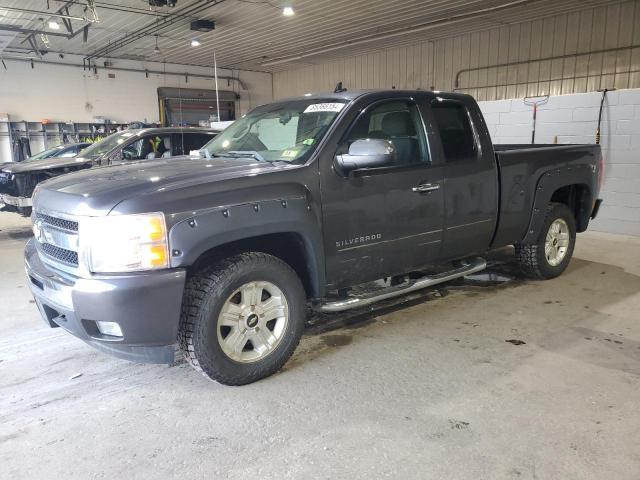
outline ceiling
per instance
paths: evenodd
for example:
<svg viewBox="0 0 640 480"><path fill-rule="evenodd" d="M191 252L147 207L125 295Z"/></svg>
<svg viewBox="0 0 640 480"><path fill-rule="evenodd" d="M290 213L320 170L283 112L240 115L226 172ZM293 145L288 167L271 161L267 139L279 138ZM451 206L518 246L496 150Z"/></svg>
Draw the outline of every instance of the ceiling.
<svg viewBox="0 0 640 480"><path fill-rule="evenodd" d="M82 55L95 61L110 59L129 59L190 65L211 66L215 49L218 65L227 68L264 71L276 71L387 47L428 39L435 39L617 2L606 0L287 0L177 0L176 7L150 8L147 0L95 1L99 22L91 22L83 18L91 14L86 8L87 0L0 0L0 56L34 56L29 37L36 41L38 48L47 59L58 53ZM52 31L46 23L62 7L68 7L68 15L79 18L70 20L71 34L59 18L60 30ZM216 29L208 33L190 32L190 22L195 19L207 19L216 21ZM16 28L48 31L49 48L44 47L40 34L2 30ZM293 17L282 16L282 7L289 4L296 10ZM192 47L189 42L196 37L201 42L200 46ZM89 24L86 43L81 29ZM14 11L10 8L36 11L45 13ZM157 41L160 53L153 52Z"/></svg>

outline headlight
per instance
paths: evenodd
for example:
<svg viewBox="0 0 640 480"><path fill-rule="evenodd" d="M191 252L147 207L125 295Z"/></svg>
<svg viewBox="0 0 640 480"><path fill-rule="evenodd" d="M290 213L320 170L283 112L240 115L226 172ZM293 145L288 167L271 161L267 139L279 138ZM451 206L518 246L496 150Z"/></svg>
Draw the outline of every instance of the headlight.
<svg viewBox="0 0 640 480"><path fill-rule="evenodd" d="M79 230L80 245L81 255L91 272L102 273L125 272L169 268L168 242L165 219L163 213L151 213L149 214L123 215L84 218L80 221Z"/></svg>

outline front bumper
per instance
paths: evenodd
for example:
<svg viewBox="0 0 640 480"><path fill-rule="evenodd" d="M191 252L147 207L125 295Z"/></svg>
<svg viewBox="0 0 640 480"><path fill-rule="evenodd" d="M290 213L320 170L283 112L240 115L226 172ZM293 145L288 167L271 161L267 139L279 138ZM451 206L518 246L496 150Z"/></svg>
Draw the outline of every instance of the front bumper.
<svg viewBox="0 0 640 480"><path fill-rule="evenodd" d="M30 239L25 248L25 266L29 284L39 310L47 324L53 328L59 326L99 350L131 361L147 363L173 363L175 356L179 319L186 274L185 269L174 269L136 274L95 276L91 278L79 278L56 272L42 262L36 250L35 239ZM97 321L117 322L122 331L122 337L102 335L97 328Z"/></svg>
<svg viewBox="0 0 640 480"><path fill-rule="evenodd" d="M31 197L17 197L7 194L0 195L1 201L8 205L11 205L17 207L32 207L32 201Z"/></svg>

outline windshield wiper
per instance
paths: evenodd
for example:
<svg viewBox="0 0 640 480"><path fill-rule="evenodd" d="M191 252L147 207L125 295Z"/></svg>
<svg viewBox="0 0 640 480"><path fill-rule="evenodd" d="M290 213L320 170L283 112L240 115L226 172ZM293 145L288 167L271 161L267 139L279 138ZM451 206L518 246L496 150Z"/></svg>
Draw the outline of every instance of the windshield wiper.
<svg viewBox="0 0 640 480"><path fill-rule="evenodd" d="M229 151L222 154L218 154L216 155L227 156L234 158L251 157L259 161L264 162L266 161L265 158L256 151Z"/></svg>

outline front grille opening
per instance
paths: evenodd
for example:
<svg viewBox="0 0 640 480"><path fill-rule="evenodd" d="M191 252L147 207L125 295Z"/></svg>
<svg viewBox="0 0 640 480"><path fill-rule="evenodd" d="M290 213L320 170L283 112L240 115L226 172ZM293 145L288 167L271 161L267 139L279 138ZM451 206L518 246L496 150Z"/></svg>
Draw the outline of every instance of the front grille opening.
<svg viewBox="0 0 640 480"><path fill-rule="evenodd" d="M70 231L77 232L78 230L78 222L55 217L50 216L42 213L36 213L36 217L44 223L58 228Z"/></svg>
<svg viewBox="0 0 640 480"><path fill-rule="evenodd" d="M69 250L46 243L44 243L39 246L45 254L61 262L71 266L78 267L78 253L73 251Z"/></svg>

